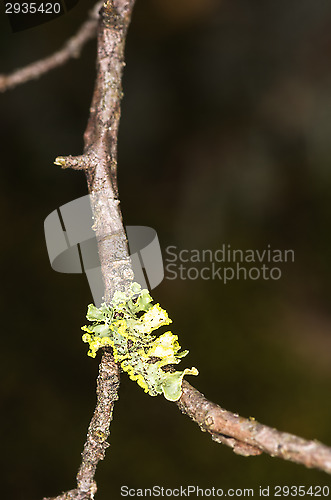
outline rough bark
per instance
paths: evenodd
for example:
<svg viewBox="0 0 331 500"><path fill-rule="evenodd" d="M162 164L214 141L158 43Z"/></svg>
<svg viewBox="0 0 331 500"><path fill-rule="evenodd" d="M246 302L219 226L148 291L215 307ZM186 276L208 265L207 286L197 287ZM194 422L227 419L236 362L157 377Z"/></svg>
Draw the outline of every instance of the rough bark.
<svg viewBox="0 0 331 500"><path fill-rule="evenodd" d="M131 16L134 0L108 0L102 5L98 27L97 74L88 123L84 136L84 154L78 157L58 157L55 162L65 168L71 168L85 171L94 219L94 228L96 235L104 285L104 300L110 302L115 289L125 291L132 282L133 273L119 205L117 183L117 140L120 115L120 104L122 96L122 75L124 64L124 50L126 35ZM114 361L111 350L103 349L97 385L97 405L90 423L77 478L77 488L58 496L56 500L88 500L93 498L97 488L94 477L98 462L104 458L112 415L115 402L118 398L119 376L119 368Z"/></svg>
<svg viewBox="0 0 331 500"><path fill-rule="evenodd" d="M235 453L245 456L258 455L264 452L272 456L295 462L304 465L309 468L317 468L331 474L331 448L324 445L315 440L306 440L291 434L282 432L264 425L251 418L247 419L226 410L208 400L197 390L184 380L182 394L177 404L181 411L186 414L200 426L201 430L209 432L213 440L230 446Z"/></svg>

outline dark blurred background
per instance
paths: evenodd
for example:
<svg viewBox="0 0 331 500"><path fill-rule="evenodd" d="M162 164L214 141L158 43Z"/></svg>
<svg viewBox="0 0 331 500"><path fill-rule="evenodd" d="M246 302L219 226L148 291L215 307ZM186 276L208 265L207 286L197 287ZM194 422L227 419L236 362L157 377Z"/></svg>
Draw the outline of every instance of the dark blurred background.
<svg viewBox="0 0 331 500"><path fill-rule="evenodd" d="M225 285L220 280L164 280L153 292L153 297L167 309L183 347L191 351L182 366L198 366L201 375L189 380L205 395L226 408L285 431L331 444L331 258L331 139L331 3L326 0L248 1L244 0L137 0L126 48L127 61L119 142L119 187L125 225L148 225L157 231L163 251L170 245L190 249L218 249L224 244L243 249L294 249L296 262L281 265L281 280L234 280ZM81 153L95 74L95 42L88 43L81 57L35 81L1 95L1 192L2 234L1 242L2 312L1 400L2 496L8 500L37 500L73 487L88 424L94 408L97 361L87 357L80 330L91 297L85 276L60 274L51 269L44 240L43 221L52 210L87 193L84 175L52 165L56 155ZM266 456L242 458L216 443L164 398L147 396L123 374L119 401L116 405L108 454L97 470L98 500L120 497L120 486L140 487L189 485L225 488L256 488L260 486L331 484L329 475ZM1 14L1 72L5 73L54 52L78 29L93 2L83 0L65 16L33 29L12 33L5 15Z"/></svg>

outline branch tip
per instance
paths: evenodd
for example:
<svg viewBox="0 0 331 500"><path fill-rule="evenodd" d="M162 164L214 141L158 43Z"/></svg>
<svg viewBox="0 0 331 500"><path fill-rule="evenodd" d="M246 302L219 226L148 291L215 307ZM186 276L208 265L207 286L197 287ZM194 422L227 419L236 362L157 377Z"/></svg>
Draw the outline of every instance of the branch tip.
<svg viewBox="0 0 331 500"><path fill-rule="evenodd" d="M65 161L64 157L63 157L60 156L56 158L54 162L54 164L59 166L63 167L65 163Z"/></svg>
<svg viewBox="0 0 331 500"><path fill-rule="evenodd" d="M74 170L87 170L89 165L88 164L88 159L87 157L83 155L79 156L73 156L69 155L71 156L59 156L55 159L54 164L59 166L63 169L67 169L70 168Z"/></svg>

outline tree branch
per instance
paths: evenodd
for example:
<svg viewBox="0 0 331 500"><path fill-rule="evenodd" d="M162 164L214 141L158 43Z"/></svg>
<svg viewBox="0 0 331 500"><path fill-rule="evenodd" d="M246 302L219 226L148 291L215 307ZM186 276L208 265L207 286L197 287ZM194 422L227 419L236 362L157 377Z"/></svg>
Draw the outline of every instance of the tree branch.
<svg viewBox="0 0 331 500"><path fill-rule="evenodd" d="M245 456L258 455L264 452L273 457L277 457L304 465L309 468L316 468L331 474L331 448L316 441L308 441L294 435L282 432L259 423L252 418L246 419L228 411L208 400L197 390L187 382L183 380L183 392L177 404L181 411L186 414L199 425L202 431L206 431L210 433L214 441L223 443L231 447L235 453Z"/></svg>
<svg viewBox="0 0 331 500"><path fill-rule="evenodd" d="M117 138L120 114L120 103L122 96L121 80L124 63L124 43L135 0L107 0L101 10L98 31L97 77L90 111L90 115L84 138L85 143L83 155L77 157L69 156L60 156L54 162L62 167L85 171L94 217L94 223L105 289L105 301L109 303L115 290L126 291L133 280L133 274L119 205L116 175L117 171ZM263 452L331 473L331 449L315 441L308 441L290 434L283 433L258 423L253 419L245 419L224 409L209 401L198 391L184 380L182 396L177 403L181 411L186 414L199 425L201 429L210 433L215 441L229 445L236 453L246 456L259 454ZM114 403L118 397L117 392L119 384L119 370L109 350L104 349L99 369L97 392L97 405L88 430L87 438L82 455L82 461L77 477L77 488L59 496L56 500L87 500L92 499L96 491L94 476L98 461L104 458Z"/></svg>
<svg viewBox="0 0 331 500"><path fill-rule="evenodd" d="M25 83L31 80L36 79L53 69L64 64L72 58L78 58L86 42L95 37L98 19L98 13L103 3L102 1L99 1L89 13L89 17L74 36L69 39L64 45L63 48L53 54L52 55L21 68L8 75L0 75L0 93Z"/></svg>
<svg viewBox="0 0 331 500"><path fill-rule="evenodd" d="M106 449L109 445L106 441L109 435L109 426L112 419L112 413L115 401L118 399L118 391L120 380L119 373L119 369L113 358L111 350L105 349L99 367L99 374L97 384L97 403L95 411L89 426L87 438L82 455L83 459L77 477L77 482L78 490L85 492L91 491L95 484L93 480L98 462L104 458Z"/></svg>
<svg viewBox="0 0 331 500"><path fill-rule="evenodd" d="M107 441L109 434L109 429L112 418L112 414L115 401L118 399L118 390L120 382L119 369L113 358L112 351L105 349L99 367L99 373L97 381L97 402L95 410L88 429L87 437L82 455L82 462L77 477L77 488L64 493L52 500L89 500L93 498L97 488L94 478L95 473L98 462L104 458L106 449L109 445ZM43 500L51 500L45 498Z"/></svg>
<svg viewBox="0 0 331 500"><path fill-rule="evenodd" d="M78 157L68 156L60 156L54 162L64 168L72 168L85 171L94 219L94 223L105 293L104 300L109 303L115 290L127 291L133 279L133 273L118 199L117 180L117 140L122 92L121 82L124 63L124 47L128 27L131 17L134 0L107 0L101 9L98 27L97 72L89 119L84 137L84 154ZM82 457L82 461L77 476L77 488L64 493L55 500L89 500L93 498L97 488L94 477L98 462L104 458L114 404L118 397L117 393L119 385L119 370L109 349L103 349L99 370L97 389L97 405L90 423Z"/></svg>
<svg viewBox="0 0 331 500"><path fill-rule="evenodd" d="M124 291L128 289L133 279L133 275L121 213L119 207L117 181L117 142L120 113L120 104L122 97L122 86L121 81L124 64L124 47L127 31L131 16L134 0L122 0L112 1L108 0L102 9L98 30L98 43L97 74L88 123L84 136L84 154L78 157L58 157L54 162L65 168L81 169L85 170L94 218L94 229L96 233L101 269L105 287L104 301L109 302L115 290Z"/></svg>

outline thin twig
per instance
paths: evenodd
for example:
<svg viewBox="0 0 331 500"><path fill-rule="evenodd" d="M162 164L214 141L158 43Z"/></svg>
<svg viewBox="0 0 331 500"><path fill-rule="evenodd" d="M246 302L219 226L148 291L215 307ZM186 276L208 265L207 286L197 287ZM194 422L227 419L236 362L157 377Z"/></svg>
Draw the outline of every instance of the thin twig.
<svg viewBox="0 0 331 500"><path fill-rule="evenodd" d="M133 274L118 198L117 181L117 140L120 115L120 104L122 96L122 75L124 64L124 48L127 30L131 17L134 0L106 0L101 9L98 32L97 74L88 123L84 137L84 154L78 157L68 156L59 156L54 163L66 168L85 171L94 219L94 224L105 291L104 300L109 303L115 290L127 290L132 282ZM94 477L98 462L104 458L112 415L114 403L118 398L117 392L119 385L119 370L109 349L103 349L99 372L97 392L97 405L90 423L82 457L82 461L77 476L77 488L64 493L55 500L92 500L97 489Z"/></svg>
<svg viewBox="0 0 331 500"><path fill-rule="evenodd" d="M78 58L86 42L95 37L96 33L98 13L103 3L102 1L97 3L93 9L89 13L89 17L74 36L67 40L62 49L47 57L14 71L13 73L6 75L0 75L0 93L34 79L38 78L49 71L62 65L72 58Z"/></svg>
<svg viewBox="0 0 331 500"><path fill-rule="evenodd" d="M182 394L177 404L181 411L187 415L200 426L201 430L209 432L213 440L230 446L235 453L245 456L258 455L264 452L273 457L277 457L298 463L310 468L316 468L331 474L331 448L317 441L306 440L291 434L282 432L264 425L251 418L247 419L223 409L215 403L209 401L197 390L184 380Z"/></svg>

